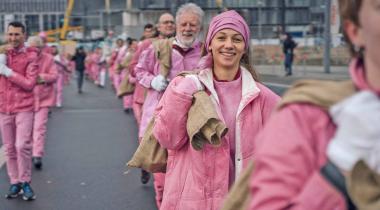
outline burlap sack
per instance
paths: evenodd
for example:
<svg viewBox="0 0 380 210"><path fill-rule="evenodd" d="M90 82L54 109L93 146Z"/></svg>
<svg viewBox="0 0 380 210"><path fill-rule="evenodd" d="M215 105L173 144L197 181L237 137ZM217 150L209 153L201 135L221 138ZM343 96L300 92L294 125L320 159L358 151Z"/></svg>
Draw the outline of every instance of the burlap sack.
<svg viewBox="0 0 380 210"><path fill-rule="evenodd" d="M355 93L355 87L352 81L332 81L310 80L300 80L293 85L284 95L278 107L280 109L285 106L289 104L296 103L309 103L320 107L325 110L328 110L331 106Z"/></svg>
<svg viewBox="0 0 380 210"><path fill-rule="evenodd" d="M204 91L200 91L194 94L194 101L188 113L187 130L192 147L196 150L201 150L206 143L216 146L221 145L221 140L226 134L228 130L227 128L219 118L216 112L213 104L208 94Z"/></svg>
<svg viewBox="0 0 380 210"><path fill-rule="evenodd" d="M350 174L346 180L348 192L352 200L355 204L358 210L380 210L380 174L377 173L369 168L364 161L360 161L356 163Z"/></svg>
<svg viewBox="0 0 380 210"><path fill-rule="evenodd" d="M166 149L162 148L158 142L155 138L153 134L154 118L152 118L147 127L141 142L133 156L131 160L127 164L127 166L132 167L141 168L149 172L155 173L160 172L166 172L166 166L168 154Z"/></svg>
<svg viewBox="0 0 380 210"><path fill-rule="evenodd" d="M225 200L223 204L222 210L246 210L249 204L250 199L249 186L250 179L254 169L254 163L253 161L248 164L248 165L243 171L232 187Z"/></svg>

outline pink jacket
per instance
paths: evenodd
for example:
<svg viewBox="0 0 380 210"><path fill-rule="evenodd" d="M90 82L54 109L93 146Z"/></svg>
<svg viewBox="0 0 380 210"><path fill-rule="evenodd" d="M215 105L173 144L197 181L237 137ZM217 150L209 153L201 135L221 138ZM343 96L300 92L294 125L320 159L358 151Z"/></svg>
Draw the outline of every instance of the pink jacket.
<svg viewBox="0 0 380 210"><path fill-rule="evenodd" d="M207 145L200 151L194 150L190 145L186 129L187 113L192 103L192 97L180 91L171 83L165 93L156 110L156 121L154 129L154 134L161 145L169 150L166 177L165 188L161 209L170 210L196 210L203 209L212 210L220 208L223 200L229 189L229 174L230 146L226 138L222 139L222 144L219 148ZM250 74L246 69L242 68L242 98L240 102L236 117L236 134L235 145L236 149L235 162L235 169L237 178L241 171L253 157L255 149L253 141L258 131L262 129L263 125L267 121L279 98L279 97L267 88L260 84L255 82ZM198 77L201 82L211 94L210 96L215 105L215 108L220 118L224 121L218 97L213 85L213 74L211 69L205 69L200 72Z"/></svg>
<svg viewBox="0 0 380 210"><path fill-rule="evenodd" d="M37 55L37 51L28 50L23 46L19 47L21 48L9 50L7 53L7 66L13 70L12 76L8 77L0 76L0 113L4 113L9 114L28 111L33 111L34 106L34 102L33 89L36 83L36 79L38 70L38 65L36 61Z"/></svg>
<svg viewBox="0 0 380 210"><path fill-rule="evenodd" d="M331 185L327 182L319 172L321 167L325 165L327 160L326 153L326 149L329 142L335 132L336 126L334 125L327 112L315 106L308 104L292 104L275 113L257 139L256 145L257 145L254 173L251 180L251 196L252 201L249 209L256 210L320 210L324 209L329 210L346 210L346 205L343 196ZM356 60L350 66L351 75L356 86L360 89L369 89L364 78L364 72L361 67L356 65Z"/></svg>
<svg viewBox="0 0 380 210"><path fill-rule="evenodd" d="M155 108L163 93L152 89L150 85L153 78L159 74L159 63L155 55L155 51L152 44L149 48L142 53L138 63L135 68L136 75L137 79L141 85L148 89L147 95L143 107L143 114L140 127L139 134L141 138L149 121L153 114ZM172 79L179 73L185 70L195 69L200 58L201 54L201 42L196 42L191 50L184 57L176 50L172 50L171 61L172 59L172 67L169 74L168 79Z"/></svg>
<svg viewBox="0 0 380 210"><path fill-rule="evenodd" d="M55 105L55 100L56 98L55 93L54 84L58 77L58 73L56 64L54 62L54 57L50 54L43 52L41 52L41 53L37 60L39 66L38 68L39 70L38 77L42 78L45 82L42 84L37 84L34 89L35 101L35 110L37 111L42 107L49 107Z"/></svg>

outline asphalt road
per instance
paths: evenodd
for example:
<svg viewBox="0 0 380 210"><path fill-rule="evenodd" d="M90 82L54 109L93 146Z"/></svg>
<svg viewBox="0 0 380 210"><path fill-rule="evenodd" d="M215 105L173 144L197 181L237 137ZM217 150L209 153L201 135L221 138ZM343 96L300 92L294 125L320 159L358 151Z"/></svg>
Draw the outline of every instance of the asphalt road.
<svg viewBox="0 0 380 210"><path fill-rule="evenodd" d="M140 171L132 168L127 174L125 164L130 158L137 147L137 127L133 115L124 113L121 108L121 100L117 99L110 88L102 89L86 82L83 95L77 95L74 83L64 90L64 107L60 109L54 109L48 122L48 134L46 146L46 155L43 160L43 171L33 171L33 178L32 185L38 198L31 202L24 201L20 198L9 200L3 198L9 187L8 179L4 164L0 170L0 210L139 210L155 210L154 194L152 182L144 186L139 181Z"/></svg>

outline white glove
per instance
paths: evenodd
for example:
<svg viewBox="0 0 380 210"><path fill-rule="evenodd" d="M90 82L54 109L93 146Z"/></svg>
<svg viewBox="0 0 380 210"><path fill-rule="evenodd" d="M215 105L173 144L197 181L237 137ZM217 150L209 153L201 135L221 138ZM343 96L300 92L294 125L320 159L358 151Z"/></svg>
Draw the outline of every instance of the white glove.
<svg viewBox="0 0 380 210"><path fill-rule="evenodd" d="M154 77L152 81L151 82L151 87L156 90L158 91L162 91L165 90L168 85L168 81L167 80L164 76L160 75L159 75L155 77Z"/></svg>
<svg viewBox="0 0 380 210"><path fill-rule="evenodd" d="M7 60L6 54L0 54L0 64L2 64L6 65L6 58Z"/></svg>
<svg viewBox="0 0 380 210"><path fill-rule="evenodd" d="M2 75L6 77L10 77L13 73L13 70L9 68L4 64L0 64L0 75Z"/></svg>
<svg viewBox="0 0 380 210"><path fill-rule="evenodd" d="M353 96L334 106L330 110L330 114L337 127L335 135L329 144L327 150L327 155L329 159L341 169L348 171L352 169L355 163L361 159L365 161L372 169L380 171L380 126L380 100L377 95L369 91L361 91L361 92Z"/></svg>

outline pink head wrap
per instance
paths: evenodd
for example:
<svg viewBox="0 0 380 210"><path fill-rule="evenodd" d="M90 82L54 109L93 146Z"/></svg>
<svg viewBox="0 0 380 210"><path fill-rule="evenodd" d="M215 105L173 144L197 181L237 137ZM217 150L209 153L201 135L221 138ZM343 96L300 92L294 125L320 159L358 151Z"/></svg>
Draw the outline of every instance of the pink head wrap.
<svg viewBox="0 0 380 210"><path fill-rule="evenodd" d="M248 26L245 21L237 12L233 10L229 10L229 11L224 12L212 18L209 28L206 40L205 46L207 51L209 51L209 47L211 43L211 41L217 32L224 29L232 29L238 32L243 36L245 43L245 47L247 50L249 45L248 43L250 39L250 31Z"/></svg>
<svg viewBox="0 0 380 210"><path fill-rule="evenodd" d="M220 14L216 16L211 20L208 32L206 39L205 45L207 52L210 52L209 47L213 38L218 31L225 29L232 29L240 33L243 37L245 44L245 48L248 49L250 37L250 31L248 26L244 20L237 12L233 10L229 10ZM197 66L197 69L203 69L212 67L213 60L211 53L209 53L203 57L202 57Z"/></svg>
<svg viewBox="0 0 380 210"><path fill-rule="evenodd" d="M40 32L38 36L43 39L46 39L47 37L47 36L46 32Z"/></svg>

